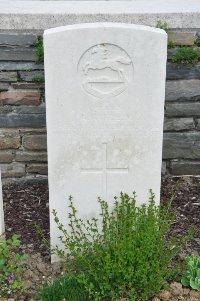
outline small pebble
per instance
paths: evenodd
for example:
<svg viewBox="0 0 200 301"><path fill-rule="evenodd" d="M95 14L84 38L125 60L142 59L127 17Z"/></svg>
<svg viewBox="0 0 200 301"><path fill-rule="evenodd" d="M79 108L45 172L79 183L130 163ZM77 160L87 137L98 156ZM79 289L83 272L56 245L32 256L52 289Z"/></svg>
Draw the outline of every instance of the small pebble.
<svg viewBox="0 0 200 301"><path fill-rule="evenodd" d="M183 294L183 291L182 284L177 282L174 282L170 284L171 292L174 296L178 296Z"/></svg>
<svg viewBox="0 0 200 301"><path fill-rule="evenodd" d="M193 297L198 299L199 301L200 299L200 292L193 290L191 290L190 293L190 297Z"/></svg>
<svg viewBox="0 0 200 301"><path fill-rule="evenodd" d="M162 301L166 301L170 300L171 296L171 292L163 290L162 290L159 295L159 297Z"/></svg>
<svg viewBox="0 0 200 301"><path fill-rule="evenodd" d="M183 291L183 295L185 296L189 295L190 291L190 289L184 288Z"/></svg>
<svg viewBox="0 0 200 301"><path fill-rule="evenodd" d="M161 300L157 297L155 297L150 301L159 301Z"/></svg>

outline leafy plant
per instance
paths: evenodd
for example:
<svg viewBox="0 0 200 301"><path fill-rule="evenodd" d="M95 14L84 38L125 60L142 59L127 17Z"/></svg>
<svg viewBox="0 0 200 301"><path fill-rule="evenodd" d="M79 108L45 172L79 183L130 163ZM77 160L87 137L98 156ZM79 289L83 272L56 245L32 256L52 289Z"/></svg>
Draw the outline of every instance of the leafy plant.
<svg viewBox="0 0 200 301"><path fill-rule="evenodd" d="M197 35L194 42L194 46L195 46L199 47L200 45L200 37Z"/></svg>
<svg viewBox="0 0 200 301"><path fill-rule="evenodd" d="M183 46L183 47L178 48L177 52L172 56L171 60L175 63L192 64L197 64L200 59L200 49L192 47Z"/></svg>
<svg viewBox="0 0 200 301"><path fill-rule="evenodd" d="M13 235L11 239L7 240L0 238L0 297L8 296L9 295L14 292L21 291L23 290L23 281L21 277L23 270L22 266L20 266L20 263L28 258L28 256L24 254L23 255L17 254L19 253L14 253L15 249L20 246L20 240L18 235Z"/></svg>
<svg viewBox="0 0 200 301"><path fill-rule="evenodd" d="M184 287L185 286L190 286L192 289L200 291L200 257L194 256L190 256L188 259L188 270L183 276L181 281Z"/></svg>
<svg viewBox="0 0 200 301"><path fill-rule="evenodd" d="M161 207L155 205L155 195L151 192L148 206L144 203L141 207L136 207L136 196L134 192L131 197L127 194L121 192L120 201L116 196L112 210L109 208L108 203L99 198L99 202L101 211L99 220L95 218L85 221L77 217L77 211L73 204L72 197L69 198L69 227L67 230L59 220L56 210L53 211L55 221L62 234L60 239L65 248L64 252L56 246L52 251L65 259L67 269L71 269L76 270L78 281L83 284L85 289L93 300L116 300L125 297L129 300L145 300L155 295L169 279L173 279L176 267L173 261L174 257L179 253L182 247L192 236L192 229L187 237L177 237L167 238L172 224L175 218L175 214L171 212L170 207Z"/></svg>
<svg viewBox="0 0 200 301"><path fill-rule="evenodd" d="M167 34L170 30L170 28L169 28L167 23L166 22L162 22L160 19L157 23L156 28L158 28L163 29Z"/></svg>
<svg viewBox="0 0 200 301"><path fill-rule="evenodd" d="M39 63L43 63L44 61L44 53L43 40L41 36L40 35L37 39L37 42L35 44L36 49L37 61Z"/></svg>
<svg viewBox="0 0 200 301"><path fill-rule="evenodd" d="M66 275L57 279L52 283L48 284L41 289L37 294L37 298L42 301L61 301L65 300L70 301L86 301L90 300L88 295L85 291L83 285L78 282L74 275L70 274Z"/></svg>
<svg viewBox="0 0 200 301"><path fill-rule="evenodd" d="M45 80L44 76L36 76L34 77L33 77L32 81L35 82L40 83L44 83L45 81Z"/></svg>
<svg viewBox="0 0 200 301"><path fill-rule="evenodd" d="M158 28L162 29L167 33L169 33L170 29L168 26L169 25L165 22L163 22L159 20L157 23L156 28ZM175 46L174 42L170 40L168 40L168 49L174 48Z"/></svg>
<svg viewBox="0 0 200 301"><path fill-rule="evenodd" d="M175 45L173 41L169 40L168 41L168 49L171 49L175 47Z"/></svg>

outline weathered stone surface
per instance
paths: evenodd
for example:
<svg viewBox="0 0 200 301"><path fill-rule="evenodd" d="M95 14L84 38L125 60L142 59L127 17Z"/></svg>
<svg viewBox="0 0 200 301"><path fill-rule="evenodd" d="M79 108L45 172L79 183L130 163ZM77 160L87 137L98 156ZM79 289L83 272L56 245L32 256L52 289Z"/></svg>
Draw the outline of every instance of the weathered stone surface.
<svg viewBox="0 0 200 301"><path fill-rule="evenodd" d="M200 118L199 118L195 121L197 121L197 129L200 130Z"/></svg>
<svg viewBox="0 0 200 301"><path fill-rule="evenodd" d="M0 115L3 114L7 114L11 112L12 112L13 108L10 106L4 105L6 106L0 106Z"/></svg>
<svg viewBox="0 0 200 301"><path fill-rule="evenodd" d="M200 64L193 65L189 65L172 63L168 62L167 65L167 71L166 76L167 80L184 79L200 79Z"/></svg>
<svg viewBox="0 0 200 301"><path fill-rule="evenodd" d="M14 108L13 112L17 114L45 114L46 110L45 106L43 105L39 106L31 106L25 107L27 106L21 106Z"/></svg>
<svg viewBox="0 0 200 301"><path fill-rule="evenodd" d="M37 83L29 82L18 82L16 83L11 83L11 86L15 89L29 89L33 90L38 89L44 86L45 85Z"/></svg>
<svg viewBox="0 0 200 301"><path fill-rule="evenodd" d="M42 70L44 69L44 65L40 63L40 64L29 62L15 62L9 61L11 62L6 62L0 61L0 70L3 71L24 70Z"/></svg>
<svg viewBox="0 0 200 301"><path fill-rule="evenodd" d="M46 134L46 127L41 127L43 128L22 128L21 127L20 132L22 135L27 134L25 135L30 134Z"/></svg>
<svg viewBox="0 0 200 301"><path fill-rule="evenodd" d="M0 81L3 82L16 82L17 80L17 72L0 72Z"/></svg>
<svg viewBox="0 0 200 301"><path fill-rule="evenodd" d="M35 62L37 58L36 55L35 48L10 48L2 47L0 53L0 60L3 61L22 61L20 62L27 61L33 61Z"/></svg>
<svg viewBox="0 0 200 301"><path fill-rule="evenodd" d="M23 138L23 145L26 149L31 150L46 150L47 148L47 139L46 135L25 135Z"/></svg>
<svg viewBox="0 0 200 301"><path fill-rule="evenodd" d="M8 105L36 105L36 106L40 104L40 92L37 90L11 90L13 91L1 92L0 96L0 100L5 106L5 104Z"/></svg>
<svg viewBox="0 0 200 301"><path fill-rule="evenodd" d="M8 163L12 162L14 155L13 151L9 150L5 151L0 151L0 163Z"/></svg>
<svg viewBox="0 0 200 301"><path fill-rule="evenodd" d="M168 34L168 41L172 41L175 45L180 45L178 46L185 45L191 46L194 45L196 32L177 32L169 31Z"/></svg>
<svg viewBox="0 0 200 301"><path fill-rule="evenodd" d="M2 174L2 178L15 177L22 177L25 173L25 165L20 163L16 163L14 162L10 164L0 164L0 166Z"/></svg>
<svg viewBox="0 0 200 301"><path fill-rule="evenodd" d="M24 33L0 33L0 46L30 46L35 44L37 40L37 36L36 34Z"/></svg>
<svg viewBox="0 0 200 301"><path fill-rule="evenodd" d="M190 130L195 128L195 124L193 118L177 118L179 119L171 118L165 118L164 125L164 131L175 131Z"/></svg>
<svg viewBox="0 0 200 301"><path fill-rule="evenodd" d="M200 175L200 160L199 162L193 161L172 161L171 164L171 169L170 167L171 174L176 175Z"/></svg>
<svg viewBox="0 0 200 301"><path fill-rule="evenodd" d="M31 128L36 127L34 128L46 127L46 119L45 115L41 114L13 114L3 115L4 114L0 115L0 127L4 128L5 127L10 128L27 127Z"/></svg>
<svg viewBox="0 0 200 301"><path fill-rule="evenodd" d="M20 138L19 131L0 130L0 149L17 149L20 147L21 141L20 143Z"/></svg>
<svg viewBox="0 0 200 301"><path fill-rule="evenodd" d="M163 148L163 159L176 159L180 158L189 159L199 159L200 157L200 136L199 132L189 132L187 133L164 133Z"/></svg>
<svg viewBox="0 0 200 301"><path fill-rule="evenodd" d="M200 80L194 79L190 80L181 80L167 81L166 84L166 98L165 96L166 101L186 100L200 100Z"/></svg>
<svg viewBox="0 0 200 301"><path fill-rule="evenodd" d="M200 104L199 102L197 103L167 103L165 107L165 116L168 117L185 117L189 116L193 117L196 116L200 116Z"/></svg>
<svg viewBox="0 0 200 301"><path fill-rule="evenodd" d="M15 160L18 162L47 162L47 153L45 152L33 152L21 151L17 151L16 153Z"/></svg>
<svg viewBox="0 0 200 301"><path fill-rule="evenodd" d="M44 72L42 71L19 71L20 79L24 81L30 82L34 80L36 78L40 77L44 77Z"/></svg>
<svg viewBox="0 0 200 301"><path fill-rule="evenodd" d="M9 86L9 83L4 82L0 82L0 92L3 91L4 91L8 90Z"/></svg>
<svg viewBox="0 0 200 301"><path fill-rule="evenodd" d="M26 168L26 172L31 173L35 173L43 175L47 175L48 173L48 168L47 164L28 164Z"/></svg>
<svg viewBox="0 0 200 301"><path fill-rule="evenodd" d="M162 137L163 114L167 35L162 31L150 28L137 26L133 24L97 23L95 24L81 24L74 26L64 27L46 31L44 35L45 62L47 102L47 119L50 159L49 178L51 207L58 209L61 215L64 209L62 200L63 196L69 194L76 195L78 200L77 205L83 219L99 211L93 200L97 195L105 199L113 199L113 195L120 195L120 191L132 191L132 184L137 192L138 202L148 202L150 186L155 193L157 202L159 202L160 190ZM51 236L52 244L59 244L57 228L51 215ZM65 60L59 60L58 57L70 58ZM88 205L86 211L85 199Z"/></svg>
<svg viewBox="0 0 200 301"><path fill-rule="evenodd" d="M173 55L176 54L176 53L178 49L176 46L175 48L169 49L168 50L167 55L167 59L170 60Z"/></svg>
<svg viewBox="0 0 200 301"><path fill-rule="evenodd" d="M1 28L23 30L24 28L28 29L43 30L49 28L66 25L66 24L83 23L90 22L90 23L107 21L112 22L126 22L138 24L143 24L151 26L155 26L158 20L166 21L170 26L172 28L186 28L190 30L193 28L200 28L199 0L195 1L181 0L174 4L174 1L159 1L155 0L149 3L149 0L144 0L142 1L131 1L128 3L123 1L120 3L111 1L99 2L94 6L92 1L87 3L82 1L73 3L73 5L67 1L62 2L58 1L53 1L49 3L39 1L35 2L25 1L13 1L10 10L5 0L5 5L1 5Z"/></svg>

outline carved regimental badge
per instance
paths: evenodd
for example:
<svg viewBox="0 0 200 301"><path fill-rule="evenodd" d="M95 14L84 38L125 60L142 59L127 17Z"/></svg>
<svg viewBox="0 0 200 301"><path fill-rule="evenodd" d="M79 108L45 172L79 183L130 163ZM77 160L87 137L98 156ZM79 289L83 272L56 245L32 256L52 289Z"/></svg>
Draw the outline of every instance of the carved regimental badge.
<svg viewBox="0 0 200 301"><path fill-rule="evenodd" d="M124 91L128 86L132 79L133 75L133 65L131 59L127 53L123 49L118 46L111 44L106 43L102 44L96 45L88 49L81 57L78 64L78 71L80 79L80 83L86 92L96 97L101 99L105 98L109 96L114 96L118 95Z"/></svg>

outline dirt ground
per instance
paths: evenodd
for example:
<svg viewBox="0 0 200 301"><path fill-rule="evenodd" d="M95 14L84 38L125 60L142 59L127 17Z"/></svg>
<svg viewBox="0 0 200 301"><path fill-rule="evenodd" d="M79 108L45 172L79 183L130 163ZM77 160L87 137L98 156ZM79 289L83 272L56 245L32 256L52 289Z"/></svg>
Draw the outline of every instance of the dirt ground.
<svg viewBox="0 0 200 301"><path fill-rule="evenodd" d="M39 287L47 282L51 282L56 277L62 274L62 265L58 264L54 265L50 265L50 257L49 250L43 244L40 235L37 233L35 223L41 228L46 238L49 239L49 217L48 194L48 183L27 183L25 184L15 184L4 186L3 191L5 215L6 235L7 238L11 237L13 233L21 235L21 251L30 254L30 258L25 264L23 278L26 284L27 292L19 296L10 296L12 301L18 300L23 301L33 301L36 293ZM191 226L195 226L197 229L194 240L188 244L183 252L183 256L194 254L200 254L200 178L190 177L172 178L163 179L161 190L161 203L169 202L172 198L172 209L177 211L176 220L172 227L171 234L180 235L186 234L188 230ZM200 301L200 293L188 289L184 289L180 283L172 283L168 292L163 292L158 296L152 299L152 301L175 301L179 300L192 301Z"/></svg>
<svg viewBox="0 0 200 301"><path fill-rule="evenodd" d="M49 239L49 217L48 194L48 183L39 183L37 184L27 183L22 185L16 184L8 185L3 187L3 192L5 213L6 235L9 238L14 233L21 235L22 245L22 249L30 253L39 253L47 257L49 253L42 243L41 239L36 230L35 226L36 222L42 230L46 238ZM171 178L163 179L161 190L161 202L168 202L173 196L172 206L177 212L177 217L172 229L172 234L184 234L188 231L189 227L194 225L198 229L195 236L195 240L187 246L187 250L190 254L193 251L200 254L200 177L185 177L183 178Z"/></svg>

